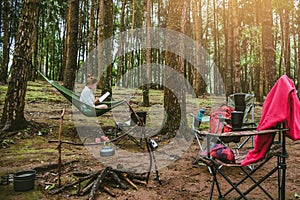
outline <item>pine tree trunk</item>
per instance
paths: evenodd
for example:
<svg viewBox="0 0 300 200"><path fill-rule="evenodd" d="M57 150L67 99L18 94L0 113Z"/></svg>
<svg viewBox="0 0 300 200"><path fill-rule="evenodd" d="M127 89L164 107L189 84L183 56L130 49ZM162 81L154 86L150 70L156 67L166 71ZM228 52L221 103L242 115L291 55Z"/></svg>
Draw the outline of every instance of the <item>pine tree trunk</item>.
<svg viewBox="0 0 300 200"><path fill-rule="evenodd" d="M202 38L201 31L202 24L200 23L201 13L201 3L200 1L198 6L198 0L193 0L193 17L194 25L193 23L194 31L194 38L196 42L195 45L196 50L201 48L201 36ZM194 68L194 71L193 76L194 74L193 80L193 84L195 92L196 97L199 97L201 94L201 81L200 83L201 76L201 72L204 76L203 72L198 71L197 68ZM198 66L198 62L200 64L201 57L200 59L199 55L196 55L195 59Z"/></svg>
<svg viewBox="0 0 300 200"><path fill-rule="evenodd" d="M297 20L298 29L297 27L298 32L297 30L298 34L298 67L297 82L297 86L298 94L297 92L299 99L300 97L300 41L299 37L300 29L300 2L298 5Z"/></svg>
<svg viewBox="0 0 300 200"><path fill-rule="evenodd" d="M263 4L262 4L264 12L262 14L264 15L262 23L262 65L265 70L266 77L265 78L266 84L265 88L268 92L274 84L276 80L276 71L275 54L274 39L273 32L269 30L273 30L273 22L272 1L270 0L263 0Z"/></svg>
<svg viewBox="0 0 300 200"><path fill-rule="evenodd" d="M32 46L34 43L34 31L37 27L37 23L40 0L25 0L23 6L20 20L18 30L18 34L16 40L14 51L13 62L11 67L12 71L5 100L5 103L2 116L1 123L5 125L3 129L5 131L16 130L21 129L26 127L26 120L24 116L25 100L26 91L27 87L28 75L28 71L32 61Z"/></svg>
<svg viewBox="0 0 300 200"><path fill-rule="evenodd" d="M119 38L119 43L118 56L119 62L118 60L117 77L117 86L121 86L121 82L120 82L124 69L124 42L123 38L124 39L122 35L120 35ZM124 20L125 12L126 0L122 0L122 6L120 15L120 33L122 34L124 31L125 30L124 25ZM122 86L124 86L123 84Z"/></svg>
<svg viewBox="0 0 300 200"><path fill-rule="evenodd" d="M285 67L285 71L287 76L291 77L291 63L290 56L291 58L290 36L290 11L288 7L288 5L285 9L284 7L284 22L283 20L284 27L284 31L285 49L284 55ZM290 3L287 1L286 0L287 5Z"/></svg>
<svg viewBox="0 0 300 200"><path fill-rule="evenodd" d="M108 92L112 93L112 64L113 66L112 59L112 44L104 41L108 39L113 36L113 4L112 0L101 0L100 9L99 15L100 15L99 21L100 27L99 31L98 46L102 46L99 52L100 54L98 57L98 74L100 78L101 84L100 82L101 85L98 84L98 88L102 87L102 95L106 92ZM103 8L101 8L101 5L103 5Z"/></svg>
<svg viewBox="0 0 300 200"><path fill-rule="evenodd" d="M69 8L67 22L68 29L67 36L67 47L66 52L67 50L66 59L66 66L64 74L64 85L67 89L73 90L75 82L77 66L78 43L77 38L78 40L78 33L79 13L79 0L69 0Z"/></svg>
<svg viewBox="0 0 300 200"><path fill-rule="evenodd" d="M3 33L4 31L3 40L3 56L2 65L0 68L0 83L7 83L8 66L9 58L9 23L10 17L9 19L10 2L9 0L5 0L4 5L4 17L3 22L4 20L3 27Z"/></svg>
<svg viewBox="0 0 300 200"><path fill-rule="evenodd" d="M225 41L226 55L226 65L225 69L226 73L226 79L225 83L226 87L226 96L228 96L233 93L233 48L233 20L232 22L233 9L232 0L229 0L228 5L228 12L227 10L228 15L227 16L223 16L225 17L224 20L226 20L225 27L225 29L224 27L226 33L225 37L226 43ZM225 9L225 5L223 5L224 8L222 9Z"/></svg>
<svg viewBox="0 0 300 200"><path fill-rule="evenodd" d="M92 4L90 10L90 18L89 41L89 45L88 50L89 48L89 53L90 53L94 50L95 46L94 44L96 43L94 34L95 30L95 18L96 2L97 2L96 0L92 0ZM94 74L93 67L95 64L95 58L88 57L88 64L87 64L85 72L82 73L90 74Z"/></svg>
<svg viewBox="0 0 300 200"><path fill-rule="evenodd" d="M262 93L263 85L263 76L262 78L263 70L263 66L257 65L255 65L254 68L254 80L255 78L254 85L254 90L255 96L257 99L257 101L262 102L263 100L263 91ZM257 15L256 26L259 26L260 22L261 24L262 16L262 6L261 8L262 3L261 0L256 0L256 13ZM258 52L257 50L257 52L255 55L256 58L260 60L260 58L261 52Z"/></svg>
<svg viewBox="0 0 300 200"><path fill-rule="evenodd" d="M170 84L175 87L176 95L167 87L164 88L164 106L167 113L166 120L164 126L163 131L172 133L174 131L178 129L183 122L181 120L181 116L186 116L185 109L185 98L183 88L180 88L184 82L178 77L173 77L168 68L166 68L164 80L166 87L166 83ZM185 28L187 1L182 2L179 0L171 0L169 3L169 12L167 24L167 28L173 30L178 31L184 33ZM166 52L166 66L169 66L183 74L184 68L184 62L180 56L170 52ZM172 44L173 47L180 50L180 51L184 51L183 42L177 40L175 45L173 41L168 41L167 37L167 44Z"/></svg>
<svg viewBox="0 0 300 200"><path fill-rule="evenodd" d="M240 33L239 28L240 30L239 19L239 14L238 1L236 0L232 0L232 15L233 31L232 29L233 37L233 46L232 44L233 50L233 66L232 64L234 71L234 92L237 93L241 92L241 87L242 89L241 82L241 74L240 55L240 43L239 45L240 37Z"/></svg>
<svg viewBox="0 0 300 200"><path fill-rule="evenodd" d="M152 2L151 0L147 0L146 3L146 46L149 47L151 46L151 37L150 30L148 30L148 28L150 29L151 27L151 8ZM147 84L151 79L151 50L152 49L148 48L146 50L146 73L141 77L144 77ZM145 85L144 84L143 97L143 105L147 107L150 105L149 95L150 83Z"/></svg>

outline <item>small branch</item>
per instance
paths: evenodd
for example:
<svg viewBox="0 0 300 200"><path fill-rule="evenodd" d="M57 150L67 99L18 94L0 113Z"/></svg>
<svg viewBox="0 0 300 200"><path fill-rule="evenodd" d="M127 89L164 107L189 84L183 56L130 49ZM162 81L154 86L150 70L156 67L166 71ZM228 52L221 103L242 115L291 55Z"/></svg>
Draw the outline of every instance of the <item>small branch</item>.
<svg viewBox="0 0 300 200"><path fill-rule="evenodd" d="M116 194L111 191L108 187L104 186L103 189L103 190L113 197L116 197Z"/></svg>
<svg viewBox="0 0 300 200"><path fill-rule="evenodd" d="M89 200L94 200L96 191L97 191L100 185L102 185L103 181L103 180L108 172L110 171L111 167L106 167L97 178L97 179L94 183L89 196Z"/></svg>
<svg viewBox="0 0 300 200"><path fill-rule="evenodd" d="M127 176L127 174L123 173L125 174L122 174L125 181L129 184L136 190L138 190L138 188Z"/></svg>
<svg viewBox="0 0 300 200"><path fill-rule="evenodd" d="M65 109L63 109L60 117L60 124L59 129L58 144L59 142L58 149L58 184L60 188L61 186L61 168L62 164L61 157L61 144L62 144L61 142L62 132L63 118L65 113Z"/></svg>
<svg viewBox="0 0 300 200"><path fill-rule="evenodd" d="M119 183L120 188L124 189L125 190L129 189L128 188L124 183L122 183L118 175L117 176L117 172L116 174L113 170L111 173L113 177L113 178L117 183L118 185Z"/></svg>
<svg viewBox="0 0 300 200"><path fill-rule="evenodd" d="M124 133L119 136L115 138L105 142L93 143L77 143L69 141L63 141L63 140L59 142L59 140L49 140L48 143L55 143L68 144L76 146L89 146L98 145L102 145L109 142L114 142L127 135L127 133Z"/></svg>
<svg viewBox="0 0 300 200"><path fill-rule="evenodd" d="M96 178L92 178L91 180L87 185L87 186L82 189L79 193L79 195L83 196L84 195L87 193L89 192L87 191L90 191L94 184L94 182Z"/></svg>
<svg viewBox="0 0 300 200"><path fill-rule="evenodd" d="M98 173L94 173L82 178L81 178L78 180L74 182L61 187L51 192L51 194L57 194L68 188L73 186L77 184L93 177L93 176L97 176L100 172L96 172Z"/></svg>
<svg viewBox="0 0 300 200"><path fill-rule="evenodd" d="M53 164L47 164L43 165L33 168L37 173L48 171L55 169L59 166L58 165L57 163ZM62 164L63 167L68 165L71 164L79 162L78 160L74 160L72 161L71 161L63 163Z"/></svg>
<svg viewBox="0 0 300 200"><path fill-rule="evenodd" d="M110 170L118 174L121 174L126 173L128 178L134 179L145 180L146 180L146 177L145 177L147 174L147 172L143 173L127 172L120 170L114 169Z"/></svg>
<svg viewBox="0 0 300 200"><path fill-rule="evenodd" d="M140 184L146 186L147 184L147 182L145 181L143 181L136 179L131 180L135 183Z"/></svg>

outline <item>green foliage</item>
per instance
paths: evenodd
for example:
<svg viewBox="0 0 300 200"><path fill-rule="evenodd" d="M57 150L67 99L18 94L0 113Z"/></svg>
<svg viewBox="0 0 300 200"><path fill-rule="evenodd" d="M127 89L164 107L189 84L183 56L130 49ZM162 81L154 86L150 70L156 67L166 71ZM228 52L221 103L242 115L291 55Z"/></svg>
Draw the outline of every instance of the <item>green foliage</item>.
<svg viewBox="0 0 300 200"><path fill-rule="evenodd" d="M1 141L1 144L2 148L6 148L11 144L15 144L15 142L13 140L9 139L5 139Z"/></svg>

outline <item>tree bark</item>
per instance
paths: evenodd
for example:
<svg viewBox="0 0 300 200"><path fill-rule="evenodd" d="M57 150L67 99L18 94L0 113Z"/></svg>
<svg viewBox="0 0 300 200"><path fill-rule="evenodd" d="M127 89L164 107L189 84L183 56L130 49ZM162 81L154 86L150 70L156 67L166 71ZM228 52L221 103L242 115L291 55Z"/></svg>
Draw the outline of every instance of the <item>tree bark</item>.
<svg viewBox="0 0 300 200"><path fill-rule="evenodd" d="M266 75L265 78L266 84L265 88L268 92L274 84L276 80L276 66L275 59L276 59L274 43L274 36L272 31L269 30L273 30L273 18L272 5L272 1L270 0L263 0L262 8L263 12L262 14L264 17L263 16L262 27L262 65Z"/></svg>
<svg viewBox="0 0 300 200"><path fill-rule="evenodd" d="M28 75L28 71L32 61L32 46L34 43L34 31L37 27L37 22L39 10L40 0L25 0L23 6L21 15L21 19L19 23L18 32L16 39L12 66L11 67L12 71L11 76L8 87L2 116L1 123L5 125L3 129L5 131L16 130L20 129L25 128L27 124L24 116L25 100L26 91L27 87Z"/></svg>
<svg viewBox="0 0 300 200"><path fill-rule="evenodd" d="M167 87L164 88L164 106L167 113L166 120L163 130L165 132L172 132L178 129L183 122L181 120L181 116L186 116L185 109L185 97L184 93L183 88L179 88L184 83L183 80L179 80L179 77L173 77L170 75L169 68L166 68L164 80L165 81L164 85L170 84L174 87L176 87L176 95ZM169 3L169 12L167 24L167 28L173 30L178 31L184 34L185 26L187 2L186 1L182 2L179 0L171 0ZM180 56L173 53L166 51L166 65L178 71L183 75L184 69L184 64L183 60ZM175 48L181 50L179 51L184 51L183 42L181 41L167 41L168 45L172 45L174 49ZM178 82L183 83L178 85ZM181 111L180 106L183 106Z"/></svg>
<svg viewBox="0 0 300 200"><path fill-rule="evenodd" d="M225 0L223 4L224 13L223 19L224 17L224 21L225 41L225 46L226 50L225 57L225 67L226 75L225 80L226 92L226 96L228 96L233 93L233 68L233 57L232 53L233 45L233 34L232 29L233 31L232 17L232 0L229 0L229 3L227 12L225 10ZM228 13L228 15L224 14L226 13Z"/></svg>
<svg viewBox="0 0 300 200"><path fill-rule="evenodd" d="M95 33L95 18L96 2L97 2L96 0L92 0L92 4L90 10L90 18L89 41L89 45L88 49L90 53L91 52L94 50L96 41L95 40L94 31ZM93 65L94 67L95 62L94 58L91 58L89 57L88 63L85 70L86 74L94 74L93 69Z"/></svg>
<svg viewBox="0 0 300 200"><path fill-rule="evenodd" d="M197 49L201 48L201 42L202 34L201 36L202 30L202 23L201 19L202 15L201 9L202 11L201 5L201 1L195 0L193 0L193 8L194 34L194 38L196 42L195 45L196 45L195 48ZM193 80L193 84L195 92L196 97L199 97L201 94L201 75L205 75L203 73L205 72L201 71L198 71L197 68L194 68L194 71L193 76L194 74ZM196 55L195 57L197 65L199 63L200 65L200 61L201 59L199 55Z"/></svg>
<svg viewBox="0 0 300 200"><path fill-rule="evenodd" d="M75 82L77 66L78 43L77 38L78 40L78 33L79 13L79 0L70 0L69 2L69 6L67 22L68 29L67 36L67 47L66 52L67 50L66 59L66 65L64 75L64 86L69 89L73 90Z"/></svg>
<svg viewBox="0 0 300 200"><path fill-rule="evenodd" d="M283 19L284 30L284 34L285 48L284 55L285 67L285 71L287 76L291 77L291 63L290 56L291 58L290 36L290 13L289 6L288 6L290 2L289 1L286 1L286 5L283 11L283 15L284 21Z"/></svg>
<svg viewBox="0 0 300 200"><path fill-rule="evenodd" d="M3 22L4 20L3 27L3 33L4 31L3 40L3 56L2 65L0 69L0 83L7 83L8 68L9 58L9 23L10 17L9 13L10 7L10 2L9 0L5 0L4 3L4 17Z"/></svg>
<svg viewBox="0 0 300 200"><path fill-rule="evenodd" d="M123 74L124 68L124 56L125 58L124 51L124 39L122 35L121 35L119 37L119 43L118 56L118 60L117 77L117 86L124 86L120 81ZM122 0L122 6L120 15L120 33L122 34L123 33L125 29L124 24L125 8L127 0Z"/></svg>
<svg viewBox="0 0 300 200"><path fill-rule="evenodd" d="M150 105L149 95L150 83L148 85L148 83L151 79L151 48L147 48L146 51L146 73L143 75L146 81L146 85L144 85L143 96L143 105L147 107ZM151 46L151 37L150 30L149 30L151 27L151 8L152 2L151 0L147 0L146 3L146 46L149 47Z"/></svg>
<svg viewBox="0 0 300 200"><path fill-rule="evenodd" d="M99 49L98 54L98 75L100 79L98 86L98 88L102 88L102 92L101 90L102 95L107 92L113 93L112 92L112 64L113 66L112 59L112 44L104 41L108 39L113 36L113 4L112 0L101 0L100 6L99 17L99 25L98 46Z"/></svg>
<svg viewBox="0 0 300 200"><path fill-rule="evenodd" d="M239 12L238 1L236 0L232 0L232 18L231 20L233 24L233 31L232 29L233 37L233 45L232 43L233 51L233 64L232 66L234 70L234 92L237 93L241 92L242 87L241 82L241 74L240 55L240 43L239 45L240 37L240 33L239 28L240 30L239 17Z"/></svg>
<svg viewBox="0 0 300 200"><path fill-rule="evenodd" d="M297 86L298 94L297 92L299 99L300 97L300 38L299 40L300 32L300 2L298 5L297 20L298 29L297 27L298 32L297 30L298 34L298 67L297 82Z"/></svg>

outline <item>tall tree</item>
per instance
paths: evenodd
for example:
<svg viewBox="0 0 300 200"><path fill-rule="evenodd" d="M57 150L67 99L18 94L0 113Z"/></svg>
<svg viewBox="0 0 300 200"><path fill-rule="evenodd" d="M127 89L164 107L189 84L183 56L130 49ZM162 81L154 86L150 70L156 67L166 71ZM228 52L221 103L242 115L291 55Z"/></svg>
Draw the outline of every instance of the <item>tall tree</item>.
<svg viewBox="0 0 300 200"><path fill-rule="evenodd" d="M195 0L193 0L192 4L193 12L193 17L194 25L193 23L194 31L194 38L196 42L195 45L196 45L195 48L200 50L201 46L202 31L202 22L201 17L202 19L202 14L201 1ZM197 71L195 68L194 70L193 84L194 88L196 97L199 97L204 92L201 92L201 74L205 73L203 72ZM199 55L196 55L195 59L197 64L199 63L200 65L200 61L201 59Z"/></svg>
<svg viewBox="0 0 300 200"><path fill-rule="evenodd" d="M150 32L151 24L151 8L152 2L151 0L147 0L145 1L146 5L146 45L148 47L152 46L151 45L151 36ZM151 80L151 48L147 48L146 51L146 70L144 74L144 79L145 77L146 83ZM148 106L150 105L149 94L150 84L146 84L145 86L144 84L143 97L143 102L144 106Z"/></svg>
<svg viewBox="0 0 300 200"><path fill-rule="evenodd" d="M261 76L262 68L260 65L260 61L257 65L256 62L253 67L254 79L255 80L253 86L255 97L256 97L258 101L262 101L263 96L261 90L260 86L262 85L261 82L262 77ZM261 0L257 0L255 1L256 21L255 26L258 27L259 27L261 22L262 16L261 17L262 12L261 3L262 5ZM255 50L255 54L254 57L256 57L256 60L261 60L261 52L260 48L259 48ZM257 38L258 41L260 41L259 37L256 35L254 35L253 38ZM255 42L254 46L259 46L256 44L261 42Z"/></svg>
<svg viewBox="0 0 300 200"><path fill-rule="evenodd" d="M268 92L274 84L276 80L276 65L275 61L276 57L275 53L274 38L273 32L269 30L273 30L273 19L272 4L272 0L263 0L262 3L263 10L262 15L262 20L263 18L262 25L262 64L263 68L265 71L265 88Z"/></svg>
<svg viewBox="0 0 300 200"><path fill-rule="evenodd" d="M77 38L78 40L78 35L79 13L79 0L69 0L69 5L67 19L67 40L66 45L67 43L66 52L66 65L64 75L64 86L69 89L73 90L75 82L77 66L78 43Z"/></svg>
<svg viewBox="0 0 300 200"><path fill-rule="evenodd" d="M225 42L225 46L226 50L225 55L225 67L226 75L225 80L226 92L226 96L228 96L233 93L234 90L233 85L233 50L233 20L232 22L233 14L233 10L232 1L234 0L229 0L228 5L228 10L226 13L226 5L224 0L223 3L223 13L224 11L223 18L224 22Z"/></svg>
<svg viewBox="0 0 300 200"><path fill-rule="evenodd" d="M297 30L298 36L298 69L297 82L298 96L300 99L300 91L299 93L300 89L300 38L299 40L300 36L300 3L298 3L297 21L298 29L297 27L298 32Z"/></svg>
<svg viewBox="0 0 300 200"><path fill-rule="evenodd" d="M291 7L290 6L291 2L292 1L288 0L284 2L283 16L284 34L285 47L284 48L284 59L286 75L290 77L291 77L291 50L290 30L290 11Z"/></svg>
<svg viewBox="0 0 300 200"><path fill-rule="evenodd" d="M173 91L166 87L164 89L164 106L167 113L166 120L164 126L164 132L172 132L178 129L181 124L186 122L181 121L181 116L186 117L185 108L185 97L184 90L182 87L184 83L184 80L179 80L179 77L174 78L170 72L170 68L166 68L165 75L165 85L171 85L173 87ZM170 0L169 5L169 9L167 23L167 29L173 30L184 33L185 29L186 17L187 1L183 2L179 0ZM183 75L184 69L184 61L180 56L168 51L166 53L166 65L178 71ZM167 44L180 51L184 51L183 41L171 41L167 39Z"/></svg>
<svg viewBox="0 0 300 200"><path fill-rule="evenodd" d="M122 0L122 6L120 15L120 33L121 33L119 37L119 42L118 57L119 59L117 71L117 81L119 87L121 84L120 80L124 70L124 39L122 34L125 30L124 20L125 18L125 12L126 0Z"/></svg>
<svg viewBox="0 0 300 200"><path fill-rule="evenodd" d="M113 36L113 4L112 0L100 0L99 22L98 37L98 46L99 50L98 51L99 55L98 60L98 74L100 78L99 82L98 87L102 87L102 95L106 92L108 92L112 93L112 67L113 63L111 62L112 60L112 43L108 42L103 42ZM104 70L104 66L106 67Z"/></svg>
<svg viewBox="0 0 300 200"><path fill-rule="evenodd" d="M24 0L21 16L18 28L18 34L16 38L15 46L14 51L13 62L11 68L12 70L7 91L1 122L4 126L3 131L17 130L26 127L27 124L24 116L25 100L26 91L27 87L28 73L29 67L32 62L32 47L34 39L35 39L34 34L37 27L37 22L39 10L40 0Z"/></svg>
<svg viewBox="0 0 300 200"><path fill-rule="evenodd" d="M96 0L92 0L90 8L90 14L89 31L89 45L88 49L89 53L93 51L95 47L95 33L95 18L96 2L97 2ZM94 64L95 60L94 59L89 57L88 63L84 72L82 73L90 74L94 74L93 69Z"/></svg>
<svg viewBox="0 0 300 200"><path fill-rule="evenodd" d="M239 44L240 38L240 34L239 13L239 7L238 0L232 0L232 16L231 14L232 20L232 24L233 42L232 46L233 50L233 60L232 58L233 64L232 66L234 70L234 92L236 93L241 92L242 87L241 82L241 73L240 54L240 42Z"/></svg>
<svg viewBox="0 0 300 200"><path fill-rule="evenodd" d="M9 0L5 0L4 3L4 10L3 15L4 17L3 22L4 20L3 26L3 30L4 34L3 39L3 56L2 65L0 69L0 83L7 83L8 68L9 58L9 23L10 17L9 19L10 2Z"/></svg>

